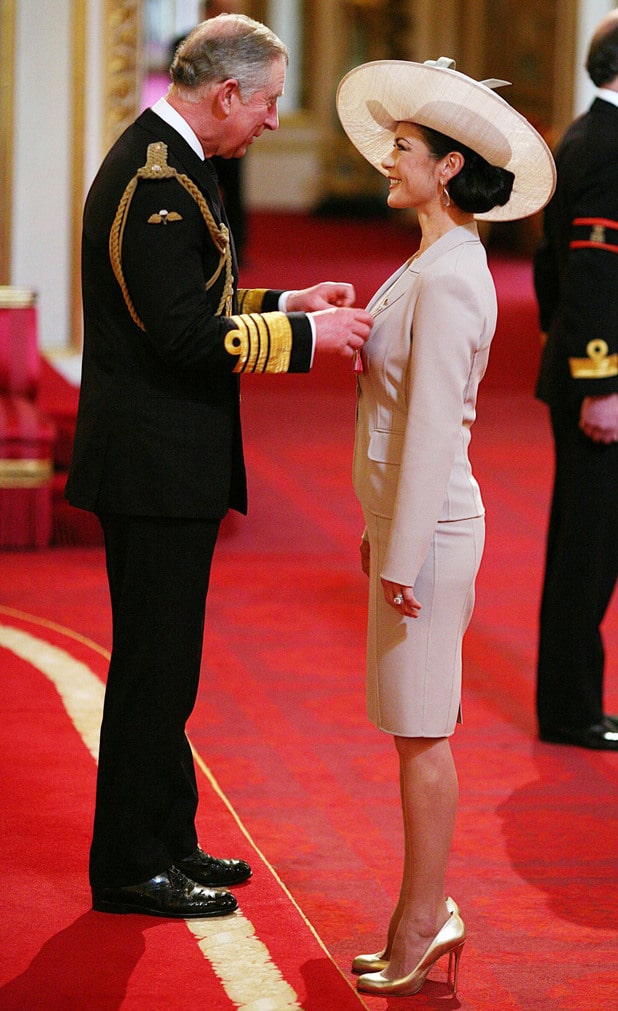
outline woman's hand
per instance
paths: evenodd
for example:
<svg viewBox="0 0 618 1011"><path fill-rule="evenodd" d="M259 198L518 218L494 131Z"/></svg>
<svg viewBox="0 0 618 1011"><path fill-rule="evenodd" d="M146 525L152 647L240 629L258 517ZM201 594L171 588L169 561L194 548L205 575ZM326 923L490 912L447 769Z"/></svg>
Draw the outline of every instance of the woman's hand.
<svg viewBox="0 0 618 1011"><path fill-rule="evenodd" d="M419 601L414 597L414 586L406 586L383 579L381 579L386 602L393 607L399 613L406 616L417 618L422 607Z"/></svg>
<svg viewBox="0 0 618 1011"><path fill-rule="evenodd" d="M361 540L360 544L361 566L362 570L366 576L370 576L370 545L369 540L363 537Z"/></svg>

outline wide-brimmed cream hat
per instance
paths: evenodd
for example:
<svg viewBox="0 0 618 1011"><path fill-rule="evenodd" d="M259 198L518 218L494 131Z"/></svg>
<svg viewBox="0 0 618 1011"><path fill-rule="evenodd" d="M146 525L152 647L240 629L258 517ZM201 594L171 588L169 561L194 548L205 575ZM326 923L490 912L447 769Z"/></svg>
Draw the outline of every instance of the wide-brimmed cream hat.
<svg viewBox="0 0 618 1011"><path fill-rule="evenodd" d="M388 175L380 164L392 148L398 122L411 122L431 128L460 142L484 157L490 164L510 170L515 176L512 194L507 204L475 216L485 220L511 220L530 216L545 206L555 189L556 171L550 148L529 121L492 89L508 82L498 81L478 82L454 69L454 61L442 57L437 61L422 63L393 60L382 60L364 64L350 71L340 82L337 94L337 109L343 128L360 153L383 174Z"/></svg>

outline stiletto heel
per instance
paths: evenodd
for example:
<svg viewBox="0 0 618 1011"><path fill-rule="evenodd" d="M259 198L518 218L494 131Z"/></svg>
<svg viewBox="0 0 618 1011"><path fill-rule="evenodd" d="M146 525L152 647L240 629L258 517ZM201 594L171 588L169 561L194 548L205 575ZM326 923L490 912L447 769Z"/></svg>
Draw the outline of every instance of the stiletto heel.
<svg viewBox="0 0 618 1011"><path fill-rule="evenodd" d="M386 979L382 971L361 975L356 983L359 991L383 995L394 995L407 996L416 994L422 987L429 972L435 963L446 954L449 954L449 983L450 981L451 958L455 959L453 986L453 993L456 993L459 963L466 936L464 923L458 913L453 912L430 944L414 970L406 976L398 979Z"/></svg>
<svg viewBox="0 0 618 1011"><path fill-rule="evenodd" d="M456 995L457 991L459 963L463 949L464 943L462 942L458 948L452 949L449 953L449 960L447 981L451 982L451 967L454 960L454 971L452 985L454 997Z"/></svg>
<svg viewBox="0 0 618 1011"><path fill-rule="evenodd" d="M352 964L352 972L356 974L366 974L379 972L386 968L389 960L384 957L385 952L380 952L373 954L362 954L355 957ZM451 897L447 897L445 901L449 913L455 913L459 914L459 908L456 902Z"/></svg>

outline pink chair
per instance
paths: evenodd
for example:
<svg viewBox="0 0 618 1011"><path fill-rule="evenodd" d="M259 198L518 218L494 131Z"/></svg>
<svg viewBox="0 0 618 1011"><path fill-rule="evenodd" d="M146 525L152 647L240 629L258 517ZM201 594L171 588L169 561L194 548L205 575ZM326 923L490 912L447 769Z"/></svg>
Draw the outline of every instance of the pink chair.
<svg viewBox="0 0 618 1011"><path fill-rule="evenodd" d="M54 425L36 404L40 367L37 333L36 298L32 291L10 286L0 286L0 548L46 547L49 543L52 523L52 496Z"/></svg>

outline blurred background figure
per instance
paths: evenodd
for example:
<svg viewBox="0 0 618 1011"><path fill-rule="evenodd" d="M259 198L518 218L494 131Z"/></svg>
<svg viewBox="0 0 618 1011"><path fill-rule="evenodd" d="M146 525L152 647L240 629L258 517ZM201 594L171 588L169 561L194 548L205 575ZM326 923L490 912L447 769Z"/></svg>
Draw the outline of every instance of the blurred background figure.
<svg viewBox="0 0 618 1011"><path fill-rule="evenodd" d="M570 125L556 151L558 182L556 192L544 215L544 235L535 260L535 284L542 330L547 333L537 389L538 396L550 406L556 463L541 611L537 682L537 710L541 740L603 750L618 750L618 718L603 713L604 646L600 627L616 584L618 556L616 533L618 518L618 320L616 301L618 286L618 16L617 9L601 20L592 36L585 67L598 92L587 112Z"/></svg>

